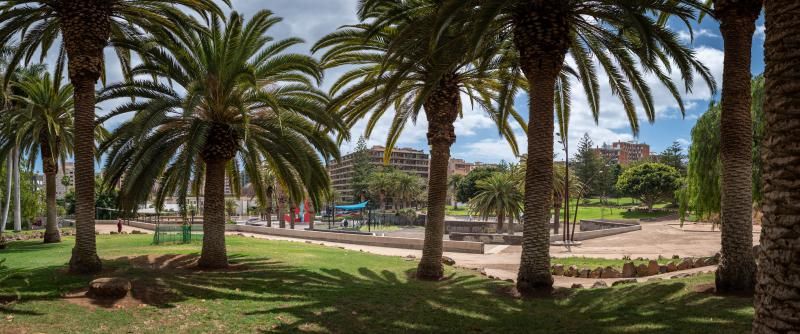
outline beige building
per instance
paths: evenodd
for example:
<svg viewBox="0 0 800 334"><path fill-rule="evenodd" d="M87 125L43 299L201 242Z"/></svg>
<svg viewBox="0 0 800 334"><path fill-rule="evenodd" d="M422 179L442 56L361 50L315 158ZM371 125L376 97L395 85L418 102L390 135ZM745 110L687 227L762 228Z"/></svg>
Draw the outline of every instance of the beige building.
<svg viewBox="0 0 800 334"><path fill-rule="evenodd" d="M59 166L56 176L56 199L64 199L65 194L71 189L74 189L75 184L74 173L75 170L73 162L65 162L64 166Z"/></svg>
<svg viewBox="0 0 800 334"><path fill-rule="evenodd" d="M595 152L597 153L606 160L612 161L624 165L629 163L647 159L650 158L650 148L648 144L635 142L625 142L619 141L609 145L604 143L602 146L595 148Z"/></svg>
<svg viewBox="0 0 800 334"><path fill-rule="evenodd" d="M334 161L329 164L327 169L331 180L333 189L340 195L340 201L345 203L354 202L352 187L352 179L354 175L354 170L353 161L355 156L355 152L342 156L341 161ZM428 179L430 156L421 150L417 150L412 148L395 148L392 152L390 160L388 165L398 170L410 173L415 174L426 180ZM383 159L386 148L382 146L374 146L369 149L370 163L375 166L383 166Z"/></svg>
<svg viewBox="0 0 800 334"><path fill-rule="evenodd" d="M451 158L448 165L448 177L452 175L466 175L473 170L480 167L497 167L499 164L488 163L484 163L479 161L475 162L467 162L463 159Z"/></svg>

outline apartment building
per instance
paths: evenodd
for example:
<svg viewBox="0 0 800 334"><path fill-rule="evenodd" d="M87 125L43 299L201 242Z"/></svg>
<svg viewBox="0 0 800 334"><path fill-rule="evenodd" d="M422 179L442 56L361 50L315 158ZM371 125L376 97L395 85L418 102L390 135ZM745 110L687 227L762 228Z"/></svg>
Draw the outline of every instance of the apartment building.
<svg viewBox="0 0 800 334"><path fill-rule="evenodd" d="M605 159L625 165L629 163L647 159L650 157L650 147L648 144L635 142L625 142L619 141L609 145L605 143L601 146L595 148L595 152Z"/></svg>

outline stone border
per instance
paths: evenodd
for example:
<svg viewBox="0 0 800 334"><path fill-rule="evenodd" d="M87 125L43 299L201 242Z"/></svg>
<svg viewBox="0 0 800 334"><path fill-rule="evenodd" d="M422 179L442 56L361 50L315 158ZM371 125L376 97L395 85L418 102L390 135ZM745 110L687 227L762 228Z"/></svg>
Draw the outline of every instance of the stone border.
<svg viewBox="0 0 800 334"><path fill-rule="evenodd" d="M345 243L384 247L421 250L424 242L422 239L365 235L336 233L317 231L296 230L253 226L245 225L238 225L226 224L226 231L231 232L241 232L288 237L293 238ZM478 242L443 240L443 250L446 252L453 252L479 254L484 254L484 243ZM155 225L136 221L130 221L129 225L135 227L150 230L155 230Z"/></svg>

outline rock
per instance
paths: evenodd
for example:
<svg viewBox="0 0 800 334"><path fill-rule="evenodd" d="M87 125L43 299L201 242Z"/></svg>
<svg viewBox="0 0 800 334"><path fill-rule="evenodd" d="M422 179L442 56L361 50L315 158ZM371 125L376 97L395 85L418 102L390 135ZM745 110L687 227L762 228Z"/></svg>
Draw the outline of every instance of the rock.
<svg viewBox="0 0 800 334"><path fill-rule="evenodd" d="M99 278L90 282L89 290L86 295L92 298L120 298L125 297L132 287L132 286L129 280L122 278Z"/></svg>
<svg viewBox="0 0 800 334"><path fill-rule="evenodd" d="M610 266L607 266L603 271L601 275L601 278L619 278L620 276L620 272Z"/></svg>
<svg viewBox="0 0 800 334"><path fill-rule="evenodd" d="M659 274L660 270L660 266L656 260L650 260L647 266L647 276L651 276Z"/></svg>
<svg viewBox="0 0 800 334"><path fill-rule="evenodd" d="M578 275L578 270L576 266L572 265L571 265L565 273L564 276L571 277L577 277Z"/></svg>
<svg viewBox="0 0 800 334"><path fill-rule="evenodd" d="M585 287L581 284L577 283L573 283L571 287L573 289L581 289Z"/></svg>
<svg viewBox="0 0 800 334"><path fill-rule="evenodd" d="M681 262L677 267L677 270L684 270L693 268L694 262L691 258L684 258Z"/></svg>
<svg viewBox="0 0 800 334"><path fill-rule="evenodd" d="M587 268L582 268L579 272L579 277L582 278L589 278L591 271Z"/></svg>
<svg viewBox="0 0 800 334"><path fill-rule="evenodd" d="M704 258L699 258L694 261L693 266L694 268L698 268L703 267L708 265L710 264L707 264Z"/></svg>
<svg viewBox="0 0 800 334"><path fill-rule="evenodd" d="M669 278L673 279L682 278L690 277L691 275L687 273L683 273L675 275L674 275Z"/></svg>
<svg viewBox="0 0 800 334"><path fill-rule="evenodd" d="M117 232L113 231L111 231L110 234L113 235L119 234Z"/></svg>
<svg viewBox="0 0 800 334"><path fill-rule="evenodd" d="M648 265L642 264L640 264L640 265L636 267L636 275L637 277L641 277L648 276L648 270L649 272Z"/></svg>
<svg viewBox="0 0 800 334"><path fill-rule="evenodd" d="M133 234L144 234L140 231L138 230L134 230L130 233Z"/></svg>
<svg viewBox="0 0 800 334"><path fill-rule="evenodd" d="M306 240L305 243L310 244L313 242Z"/></svg>
<svg viewBox="0 0 800 334"><path fill-rule="evenodd" d="M246 236L242 233L237 233L236 235L241 237L245 237Z"/></svg>
<svg viewBox="0 0 800 334"><path fill-rule="evenodd" d="M442 256L441 261L442 263L446 265L451 266L455 265L455 260L451 258L446 256Z"/></svg>
<svg viewBox="0 0 800 334"><path fill-rule="evenodd" d="M650 277L647 281L649 282L654 281L660 281L663 279L659 277L653 277L651 279Z"/></svg>
<svg viewBox="0 0 800 334"><path fill-rule="evenodd" d="M601 281L599 280L594 283L591 288L607 288L608 286L606 282L605 281Z"/></svg>
<svg viewBox="0 0 800 334"><path fill-rule="evenodd" d="M659 268L659 274L662 274L667 272L667 266L665 265L660 265Z"/></svg>
<svg viewBox="0 0 800 334"><path fill-rule="evenodd" d="M626 284L630 284L637 283L637 280L632 278L628 278L630 279L625 279L616 281L612 283L612 286L616 286Z"/></svg>
<svg viewBox="0 0 800 334"><path fill-rule="evenodd" d="M672 272L677 271L677 266L673 260L672 262L668 263L666 267L667 267L667 272Z"/></svg>
<svg viewBox="0 0 800 334"><path fill-rule="evenodd" d="M485 268L481 268L479 272L481 275L486 276L487 276L487 274L485 270Z"/></svg>
<svg viewBox="0 0 800 334"><path fill-rule="evenodd" d="M635 272L636 272L635 266L633 262L626 262L623 266L622 272L621 276L626 278L633 277L635 276Z"/></svg>
<svg viewBox="0 0 800 334"><path fill-rule="evenodd" d="M416 256L411 254L407 255L406 254L405 258L413 259L417 257Z"/></svg>
<svg viewBox="0 0 800 334"><path fill-rule="evenodd" d="M515 280L508 278L510 279L505 279L504 281L506 282L513 283L514 281Z"/></svg>
<svg viewBox="0 0 800 334"><path fill-rule="evenodd" d="M560 276L564 274L564 265L562 264L556 264L553 266L552 273L553 275Z"/></svg>
<svg viewBox="0 0 800 334"><path fill-rule="evenodd" d="M591 278L599 278L602 276L603 268L601 267L595 268L597 269L592 270L589 276Z"/></svg>

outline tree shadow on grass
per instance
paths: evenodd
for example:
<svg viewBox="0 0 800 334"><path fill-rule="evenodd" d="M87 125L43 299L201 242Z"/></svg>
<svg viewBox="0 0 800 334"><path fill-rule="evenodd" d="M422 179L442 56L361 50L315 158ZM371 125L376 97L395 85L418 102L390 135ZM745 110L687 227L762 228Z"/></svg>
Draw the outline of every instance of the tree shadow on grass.
<svg viewBox="0 0 800 334"><path fill-rule="evenodd" d="M105 262L110 274L131 279L134 283L133 297L148 299L135 286L158 286L160 290L152 290L152 306L171 308L185 302L209 301L208 311L224 312L224 318L214 320L235 323L244 331L277 332L316 331L337 333L402 332L474 333L574 333L578 332L601 333L629 332L644 333L742 333L749 332L752 316L751 299L688 292L691 280L679 280L632 285L608 289L559 290L553 298L518 299L503 293L510 287L509 283L492 280L463 271L448 270L449 278L436 282L423 282L410 279L415 261L401 268L384 269L361 267L345 270L334 264L321 268L305 268L291 265L266 257L231 256L232 270L202 271L190 268L194 255L160 255L119 258ZM22 290L22 301L59 298L60 285L86 284L92 277L53 275L64 267L45 267L26 271L31 277L39 275L53 278L53 282L32 281L28 289Z"/></svg>

